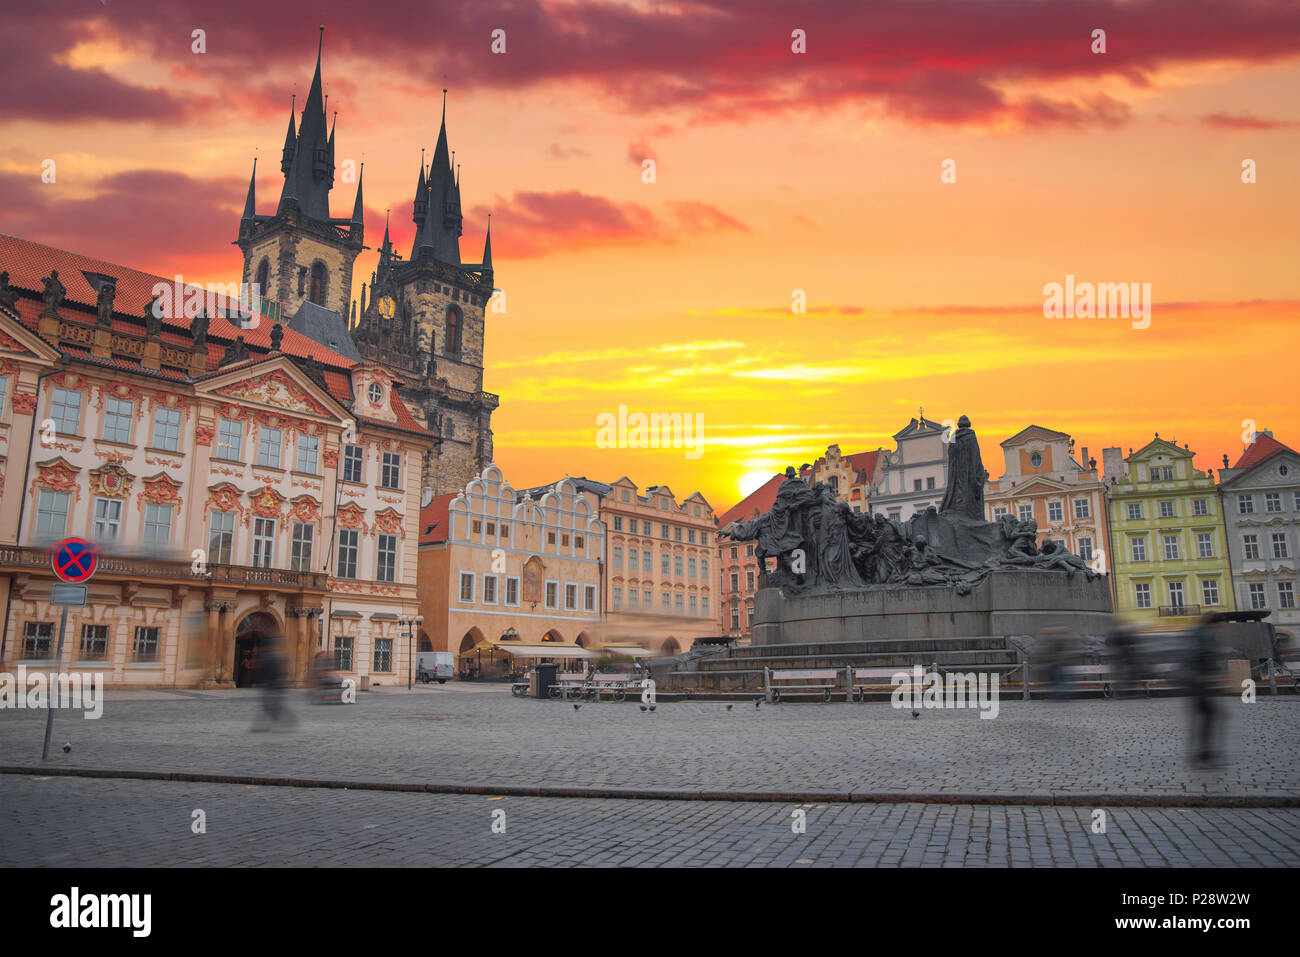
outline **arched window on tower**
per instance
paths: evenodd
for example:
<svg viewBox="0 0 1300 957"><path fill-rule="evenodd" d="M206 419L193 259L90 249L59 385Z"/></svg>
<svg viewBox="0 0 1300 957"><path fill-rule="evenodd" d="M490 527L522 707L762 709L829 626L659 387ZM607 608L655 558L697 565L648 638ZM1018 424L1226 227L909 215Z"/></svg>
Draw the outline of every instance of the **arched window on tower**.
<svg viewBox="0 0 1300 957"><path fill-rule="evenodd" d="M259 295L263 297L269 296L269 270L270 268L269 259L264 257L261 261L257 269L255 280Z"/></svg>
<svg viewBox="0 0 1300 957"><path fill-rule="evenodd" d="M312 265L311 273L310 286L308 298L316 304L324 306L327 293L328 275L325 265L318 261Z"/></svg>
<svg viewBox="0 0 1300 957"><path fill-rule="evenodd" d="M444 354L458 355L461 351L462 325L462 314L459 308L455 306L449 306L446 315L446 330L444 346Z"/></svg>

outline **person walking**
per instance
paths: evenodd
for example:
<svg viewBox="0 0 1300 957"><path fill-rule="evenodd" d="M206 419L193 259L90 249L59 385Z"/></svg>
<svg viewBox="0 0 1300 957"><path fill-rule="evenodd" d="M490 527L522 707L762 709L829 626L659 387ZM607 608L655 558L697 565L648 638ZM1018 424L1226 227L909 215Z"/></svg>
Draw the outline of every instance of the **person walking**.
<svg viewBox="0 0 1300 957"><path fill-rule="evenodd" d="M1190 761L1193 767L1207 768L1220 765L1220 758L1215 744L1214 727L1218 717L1218 705L1215 699L1215 682L1219 675L1220 653L1212 632L1213 616L1205 613L1192 633L1187 651L1187 684L1191 702Z"/></svg>

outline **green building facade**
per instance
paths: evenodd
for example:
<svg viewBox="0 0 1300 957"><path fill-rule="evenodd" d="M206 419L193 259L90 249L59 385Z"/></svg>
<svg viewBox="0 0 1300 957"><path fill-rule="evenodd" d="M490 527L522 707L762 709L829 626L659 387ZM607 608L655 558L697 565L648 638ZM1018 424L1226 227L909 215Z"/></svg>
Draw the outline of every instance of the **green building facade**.
<svg viewBox="0 0 1300 957"><path fill-rule="evenodd" d="M1177 628L1189 627L1202 612L1235 610L1220 496L1212 474L1193 467L1194 452L1158 437L1123 460L1123 468L1108 490L1109 535L1116 612L1128 620Z"/></svg>

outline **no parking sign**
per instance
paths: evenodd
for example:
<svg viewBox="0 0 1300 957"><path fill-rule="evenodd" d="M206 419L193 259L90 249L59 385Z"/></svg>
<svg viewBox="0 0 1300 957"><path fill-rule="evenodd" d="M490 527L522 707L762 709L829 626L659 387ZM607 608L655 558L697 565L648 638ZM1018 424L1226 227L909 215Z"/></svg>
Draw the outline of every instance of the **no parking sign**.
<svg viewBox="0 0 1300 957"><path fill-rule="evenodd" d="M56 543L51 550L51 565L55 574L63 581L76 584L87 582L96 571L98 562L98 549L93 543L81 538L71 537Z"/></svg>

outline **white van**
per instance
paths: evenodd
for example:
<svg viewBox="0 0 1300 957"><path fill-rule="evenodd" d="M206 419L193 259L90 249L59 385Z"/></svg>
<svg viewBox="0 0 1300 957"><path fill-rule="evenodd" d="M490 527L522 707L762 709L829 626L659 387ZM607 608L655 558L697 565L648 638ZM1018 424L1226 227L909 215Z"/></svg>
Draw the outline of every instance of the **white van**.
<svg viewBox="0 0 1300 957"><path fill-rule="evenodd" d="M454 656L449 652L417 652L416 657L416 681L428 683L435 680L441 684L454 676Z"/></svg>

